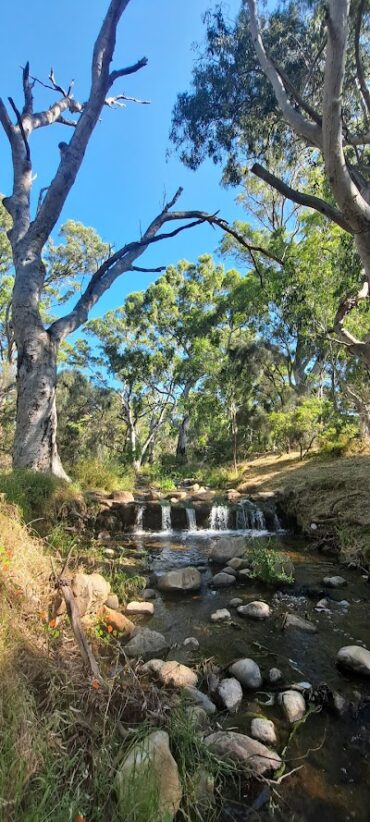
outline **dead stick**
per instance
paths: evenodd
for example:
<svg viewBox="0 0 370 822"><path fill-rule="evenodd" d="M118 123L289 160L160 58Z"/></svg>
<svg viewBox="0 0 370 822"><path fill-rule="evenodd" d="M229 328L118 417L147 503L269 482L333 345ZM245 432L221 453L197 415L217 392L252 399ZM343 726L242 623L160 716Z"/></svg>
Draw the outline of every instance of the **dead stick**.
<svg viewBox="0 0 370 822"><path fill-rule="evenodd" d="M86 664L90 669L93 676L102 684L103 680L101 676L98 664L89 645L84 631L81 624L79 611L74 598L73 592L68 581L62 578L58 578L56 582L56 587L60 590L65 601L68 614L76 641L82 656Z"/></svg>

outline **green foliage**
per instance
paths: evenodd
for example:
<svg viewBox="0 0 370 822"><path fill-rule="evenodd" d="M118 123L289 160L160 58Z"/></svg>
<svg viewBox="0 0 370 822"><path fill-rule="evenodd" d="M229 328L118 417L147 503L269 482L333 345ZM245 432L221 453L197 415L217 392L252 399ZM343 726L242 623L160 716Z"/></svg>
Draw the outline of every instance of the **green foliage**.
<svg viewBox="0 0 370 822"><path fill-rule="evenodd" d="M48 505L57 491L63 484L50 475L21 469L17 469L6 473L0 473L0 492L5 495L6 500L17 505L20 509L25 522L29 522L33 519L39 516L44 516Z"/></svg>
<svg viewBox="0 0 370 822"><path fill-rule="evenodd" d="M44 539L48 547L53 552L59 554L62 558L66 558L70 552L77 546L77 538L66 531L65 526L61 523L56 523L52 528L49 533Z"/></svg>
<svg viewBox="0 0 370 822"><path fill-rule="evenodd" d="M131 468L117 463L86 457L75 464L73 468L73 477L80 487L84 490L92 489L103 490L109 492L116 490L132 491L135 484L135 477Z"/></svg>
<svg viewBox="0 0 370 822"><path fill-rule="evenodd" d="M358 423L343 420L339 420L339 425L328 425L319 437L319 442L320 454L324 456L335 456L339 457L344 455L350 451L352 447L358 440Z"/></svg>
<svg viewBox="0 0 370 822"><path fill-rule="evenodd" d="M121 603L125 604L138 596L141 591L146 587L146 579L143 575L136 574L132 576L120 571L113 567L110 577L111 586L114 593L116 593Z"/></svg>
<svg viewBox="0 0 370 822"><path fill-rule="evenodd" d="M294 582L294 578L290 572L285 569L289 567L288 557L274 549L269 542L259 540L254 542L248 550L247 554L250 561L253 577L263 582L270 584L274 584L282 582L289 583Z"/></svg>

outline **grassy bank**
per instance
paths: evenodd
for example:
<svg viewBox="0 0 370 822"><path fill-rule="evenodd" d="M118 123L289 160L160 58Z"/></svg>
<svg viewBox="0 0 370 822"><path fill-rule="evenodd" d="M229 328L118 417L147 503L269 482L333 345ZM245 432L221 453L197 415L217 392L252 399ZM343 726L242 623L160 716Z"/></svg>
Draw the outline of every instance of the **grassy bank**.
<svg viewBox="0 0 370 822"><path fill-rule="evenodd" d="M278 494L281 501L282 510L297 522L300 530L311 537L320 545L332 546L334 550L339 550L345 560L369 563L370 556L370 455L366 453L357 455L332 459L327 459L316 457L301 461L298 454L292 454L279 457L268 455L256 459L239 466L238 490L248 494L271 491Z"/></svg>

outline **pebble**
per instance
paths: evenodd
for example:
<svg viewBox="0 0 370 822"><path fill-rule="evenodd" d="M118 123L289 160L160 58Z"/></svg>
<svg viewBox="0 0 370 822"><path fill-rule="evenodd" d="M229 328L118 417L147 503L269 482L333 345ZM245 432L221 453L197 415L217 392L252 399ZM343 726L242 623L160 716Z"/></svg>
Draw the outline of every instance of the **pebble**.
<svg viewBox="0 0 370 822"><path fill-rule="evenodd" d="M200 646L197 637L186 637L183 643L184 647L188 648L190 650L198 650Z"/></svg>
<svg viewBox="0 0 370 822"><path fill-rule="evenodd" d="M271 684L275 684L282 680L283 679L283 675L280 669L274 667L269 670L267 677L267 681Z"/></svg>

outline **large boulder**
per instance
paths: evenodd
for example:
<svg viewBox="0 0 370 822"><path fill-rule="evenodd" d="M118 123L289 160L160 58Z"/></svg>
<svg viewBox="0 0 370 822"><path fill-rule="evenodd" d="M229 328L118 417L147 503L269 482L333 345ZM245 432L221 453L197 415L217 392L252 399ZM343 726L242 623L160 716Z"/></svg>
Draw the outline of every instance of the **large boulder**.
<svg viewBox="0 0 370 822"><path fill-rule="evenodd" d="M360 646L354 645L342 647L337 654L337 664L340 666L366 676L370 676L370 651Z"/></svg>
<svg viewBox="0 0 370 822"><path fill-rule="evenodd" d="M258 664L252 659L248 658L244 658L237 661L230 666L229 671L240 683L244 687L250 689L257 689L261 687L262 683L262 677Z"/></svg>
<svg viewBox="0 0 370 822"><path fill-rule="evenodd" d="M282 705L285 715L289 722L292 724L302 719L306 711L306 705L305 700L302 694L295 690L287 690L279 694L278 701L280 705Z"/></svg>
<svg viewBox="0 0 370 822"><path fill-rule="evenodd" d="M158 578L158 589L165 592L198 591L201 587L201 574L195 567L189 566L188 567L171 570Z"/></svg>
<svg viewBox="0 0 370 822"><path fill-rule="evenodd" d="M127 656L131 658L138 658L149 659L154 656L163 656L168 649L168 644L164 636L158 632L145 628L140 628L125 646L124 650Z"/></svg>
<svg viewBox="0 0 370 822"><path fill-rule="evenodd" d="M128 819L133 808L140 819L173 820L179 809L182 797L182 789L177 764L170 751L168 734L164 731L158 730L153 732L135 745L124 760L117 773L115 781L115 787L122 818Z"/></svg>
<svg viewBox="0 0 370 822"><path fill-rule="evenodd" d="M244 537L233 537L229 538L221 538L213 541L209 556L209 561L224 565L228 563L230 559L242 557L246 552L246 541Z"/></svg>
<svg viewBox="0 0 370 822"><path fill-rule="evenodd" d="M234 677L232 677L223 679L217 689L217 696L223 707L231 713L236 713L238 710L242 701L243 695L241 686L238 680Z"/></svg>
<svg viewBox="0 0 370 822"><path fill-rule="evenodd" d="M249 618L261 620L270 617L270 608L267 603L260 601L254 601L246 605L240 606L237 608L237 612L241 615Z"/></svg>
<svg viewBox="0 0 370 822"><path fill-rule="evenodd" d="M277 770L280 766L282 761L277 753L269 750L266 746L246 735L240 733L229 731L218 731L205 738L205 742L212 752L222 759L232 761L239 768L253 775L260 776Z"/></svg>

